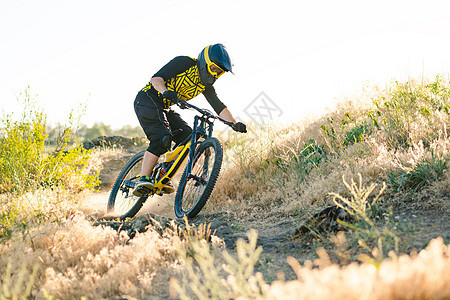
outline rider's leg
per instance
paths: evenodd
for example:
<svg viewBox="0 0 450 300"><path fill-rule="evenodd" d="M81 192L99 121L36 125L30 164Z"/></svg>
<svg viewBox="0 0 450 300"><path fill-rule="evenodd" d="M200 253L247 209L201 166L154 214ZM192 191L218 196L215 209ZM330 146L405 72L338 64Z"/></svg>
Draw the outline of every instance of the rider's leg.
<svg viewBox="0 0 450 300"><path fill-rule="evenodd" d="M159 158L160 157L148 151L147 150L144 154L141 171L141 176L150 176L152 172L158 161Z"/></svg>
<svg viewBox="0 0 450 300"><path fill-rule="evenodd" d="M187 137L191 134L192 130L190 126L184 121L178 113L172 110L169 110L166 114L167 119L170 125L170 127L174 133L173 138L173 139L176 145L186 140Z"/></svg>
<svg viewBox="0 0 450 300"><path fill-rule="evenodd" d="M147 150L144 154L141 170L140 178L135 187L133 191L133 195L139 197L143 195L144 191L143 192L143 187L147 188L148 189L152 189L154 186L154 182L152 178L150 178L150 176L157 162L159 157L156 155L148 151Z"/></svg>
<svg viewBox="0 0 450 300"><path fill-rule="evenodd" d="M169 150L171 146L172 136L167 134L159 139L151 139L150 144L147 150L144 154L143 161L141 169L141 176L134 189L133 194L136 196L141 196L145 191L144 187L148 189L153 189L154 185L154 178L149 178L152 172L158 161L159 156L163 154Z"/></svg>
<svg viewBox="0 0 450 300"><path fill-rule="evenodd" d="M144 154L143 161L141 169L141 176L150 176L159 159L159 156L165 153L169 150L171 145L172 139L171 135L167 134L157 140L151 140L149 146L147 150Z"/></svg>
<svg viewBox="0 0 450 300"><path fill-rule="evenodd" d="M172 136L168 121L164 111L161 109L155 101L149 97L144 97L138 94L134 103L135 112L142 127L150 143L148 148L144 155L143 163L141 169L141 176L133 192L134 195L138 196L142 195L142 187L153 188L154 184L153 180L149 177L151 174L158 161L159 156L163 154L169 150L172 138Z"/></svg>
<svg viewBox="0 0 450 300"><path fill-rule="evenodd" d="M172 137L176 145L186 140L186 138L190 136L192 130L188 124L182 119L178 113L170 109L169 110L165 110L164 114L169 124L170 129L173 134ZM175 188L173 186L170 181L163 187L162 191L166 194L169 194L175 192Z"/></svg>
<svg viewBox="0 0 450 300"><path fill-rule="evenodd" d="M160 155L161 155L168 151L172 140L170 135L166 135L159 140L161 141L151 141L147 151L145 151L141 168L141 174L140 178L135 187L133 191L134 195L139 197L145 193L145 188L150 190L153 189L155 183L153 178L150 177L158 161Z"/></svg>

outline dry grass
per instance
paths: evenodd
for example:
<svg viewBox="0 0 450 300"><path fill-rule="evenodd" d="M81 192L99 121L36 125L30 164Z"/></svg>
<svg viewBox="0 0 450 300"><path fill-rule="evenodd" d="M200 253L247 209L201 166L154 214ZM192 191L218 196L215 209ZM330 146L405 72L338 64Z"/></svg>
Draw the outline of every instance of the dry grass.
<svg viewBox="0 0 450 300"><path fill-rule="evenodd" d="M35 277L31 295L37 298L42 298L46 295L51 295L59 299L69 299L85 297L92 299L123 297L145 298L151 295L168 296L168 288L166 284L171 276L175 275L180 267L177 261L177 247L179 243L179 239L173 236L161 237L154 231L150 230L143 234L138 234L131 242L125 234L118 235L116 231L109 228L94 227L80 214L76 214L58 225L49 225L31 230L27 236L18 237L5 245L1 245L0 269L4 272L8 263L12 268L11 282L15 282L21 274L20 270L24 264L29 272L36 266L38 271ZM29 276L28 271L25 276Z"/></svg>
<svg viewBox="0 0 450 300"><path fill-rule="evenodd" d="M336 108L326 115L316 120L274 128L251 128L250 135L244 136L234 134L225 145L227 164L221 175L214 193L214 200L221 205L229 205L230 209L241 209L251 203L266 207L270 210L281 209L287 212L310 207L322 207L326 204L331 204L330 192L345 193L342 177L349 179L361 174L364 184L389 182L390 173L402 167L410 169L427 159L435 152L444 162L450 158L448 151L450 121L449 114L449 84L441 78L426 83L391 84L384 91L376 87L364 90L361 94L338 103ZM319 164L314 154L307 158L302 157L307 143L313 139L316 149L321 148L326 159L322 159ZM391 193L386 193L385 197L393 197ZM403 144L393 143L401 139ZM412 101L414 105L406 105Z"/></svg>
<svg viewBox="0 0 450 300"><path fill-rule="evenodd" d="M384 260L378 268L372 264L367 263L359 264L355 263L342 267L331 263L325 251L319 251L319 259L313 262L309 261L301 265L291 257L288 262L297 274L298 280L286 282L274 282L266 294L267 299L448 299L450 295L450 288L448 284L450 277L448 270L450 266L450 245L444 245L442 238L431 241L428 247L417 254L403 255Z"/></svg>
<svg viewBox="0 0 450 300"><path fill-rule="evenodd" d="M59 299L69 299L85 297L89 299L108 299L117 298L140 299L152 297L166 298L177 293L185 298L226 299L242 296L252 298L283 299L410 299L445 299L450 296L449 282L450 246L444 245L442 239L433 240L426 249L417 254L395 256L383 261L378 267L368 261L361 264L353 263L343 267L331 262L324 250L318 250L318 259L301 265L293 258L287 260L299 278L293 281L277 281L268 286L260 273L253 274L253 266L258 259L261 249L255 246L256 239L250 234L250 243L239 242L237 258L217 246L212 252L205 240L191 239L185 244L175 235L169 232L163 237L151 230L137 236L130 242L125 234L119 235L110 228L94 227L79 213L59 225L50 225L32 230L27 238L19 237L0 247L0 267L3 275L2 284L12 289L21 276L26 283L32 276L31 297L41 299L51 295ZM24 294L27 290L18 288L18 292Z"/></svg>
<svg viewBox="0 0 450 300"><path fill-rule="evenodd" d="M1 221L9 231L3 231L0 246L0 298L72 299L85 297L89 299L200 298L228 299L232 298L305 299L450 299L450 247L440 238L432 240L420 253L400 254L392 248L375 247L360 235L360 244L370 245L372 251L360 250L359 262L336 263L321 247L317 252L318 259L301 263L290 257L287 262L297 274L298 280L286 281L281 279L270 284L254 268L260 261L261 248L256 246L256 232L248 232L248 243L240 239L236 252L227 251L216 237L210 244L200 235L175 233L167 230L162 237L152 228L130 240L127 235L102 227L95 227L77 207L84 193L74 194L62 189L38 189L22 195L0 194ZM216 211L231 210L244 218L251 215L263 218L270 213L302 217L306 211L313 212L333 202L333 198L350 199L353 191L345 183L361 175L358 187L362 190L387 182L387 188L379 199L386 202L393 201L399 206L406 197L419 206L449 205L443 200L450 189L450 177L446 163L450 158L448 99L449 83L438 80L429 84L395 84L382 91L376 88L341 102L336 109L321 118L297 124L267 128L250 127L251 134L241 135L231 134L225 141L225 159L222 171L208 209ZM105 160L120 157L123 150L103 150L92 153L89 172L97 172ZM354 232L349 232L347 242L341 233L328 238L336 244L336 254L344 243L354 243ZM384 234L374 220L361 218L371 225L363 230ZM424 183L418 190L410 189L410 181L415 186Z"/></svg>

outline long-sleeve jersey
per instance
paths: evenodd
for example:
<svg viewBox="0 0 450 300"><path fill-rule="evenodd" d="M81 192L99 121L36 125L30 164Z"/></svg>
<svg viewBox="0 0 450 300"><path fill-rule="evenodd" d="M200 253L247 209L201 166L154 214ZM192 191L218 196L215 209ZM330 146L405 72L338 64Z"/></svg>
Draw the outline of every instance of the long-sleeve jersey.
<svg viewBox="0 0 450 300"><path fill-rule="evenodd" d="M218 115L226 107L220 100L217 95L213 86L203 84L199 75L198 66L196 60L187 56L178 56L173 59L152 76L155 77L162 77L168 90L177 92L179 98L187 101L202 93ZM168 108L175 103L165 98L153 86L150 81L140 92L146 96L154 99L158 99L163 108Z"/></svg>

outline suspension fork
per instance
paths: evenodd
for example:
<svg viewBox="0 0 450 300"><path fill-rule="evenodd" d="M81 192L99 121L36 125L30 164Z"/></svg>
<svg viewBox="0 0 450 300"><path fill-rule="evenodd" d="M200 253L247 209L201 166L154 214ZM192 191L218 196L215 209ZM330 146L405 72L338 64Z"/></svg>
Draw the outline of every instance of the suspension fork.
<svg viewBox="0 0 450 300"><path fill-rule="evenodd" d="M197 146L197 136L199 132L198 127L199 117L197 116L194 117L194 122L192 134L191 139L191 145L189 151L189 157L188 162L186 168L186 172L188 176L189 176L192 170L192 166L194 157L194 153Z"/></svg>
<svg viewBox="0 0 450 300"><path fill-rule="evenodd" d="M194 122L191 140L191 147L189 151L189 158L188 163L186 169L188 175L188 179L191 174L194 161L194 156L196 148L199 143L197 140L198 135L203 134L201 135L206 135L206 123L208 123L209 127L208 133L207 137L209 138L212 136L213 130L213 122L207 122L209 121L205 118L200 118L199 116L195 116L194 118ZM208 167L206 164L206 168Z"/></svg>

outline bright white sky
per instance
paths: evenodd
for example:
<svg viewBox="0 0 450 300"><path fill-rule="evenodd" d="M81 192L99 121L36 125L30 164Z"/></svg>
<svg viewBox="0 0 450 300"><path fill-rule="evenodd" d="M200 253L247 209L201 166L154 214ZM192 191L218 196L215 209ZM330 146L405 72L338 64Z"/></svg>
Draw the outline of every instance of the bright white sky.
<svg viewBox="0 0 450 300"><path fill-rule="evenodd" d="M157 70L176 55L196 56L208 44L220 42L226 46L234 62L235 75L225 74L214 84L219 96L237 118L244 120L250 119L243 111L262 91L284 111L281 115L274 116L275 121L287 122L299 120L311 114L321 114L335 99L358 91L367 83L388 83L391 79L406 80L411 77L434 76L439 73L448 77L450 64L450 1L362 1L290 1L236 0L224 1L198 0L194 1L94 0L0 0L0 102L2 110L9 113L20 109L15 97L28 85L41 103L51 122L64 122L72 109L80 103L87 103L87 111L81 122L91 125L95 122L103 122L116 128L126 124L139 125L132 108L135 96ZM198 96L192 103L207 106L203 96Z"/></svg>

